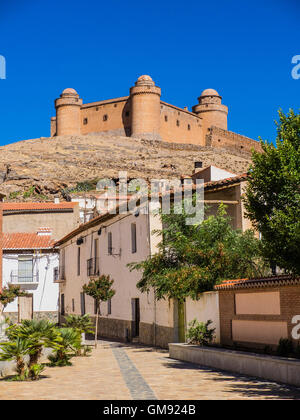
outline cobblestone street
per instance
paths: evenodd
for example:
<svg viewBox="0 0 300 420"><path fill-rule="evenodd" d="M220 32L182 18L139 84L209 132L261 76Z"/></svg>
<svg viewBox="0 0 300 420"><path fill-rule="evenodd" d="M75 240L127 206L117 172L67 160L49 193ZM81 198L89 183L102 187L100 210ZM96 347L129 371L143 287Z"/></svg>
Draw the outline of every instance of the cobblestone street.
<svg viewBox="0 0 300 420"><path fill-rule="evenodd" d="M167 351L155 349L148 347L125 345L101 341L90 357L80 357L72 359L74 366L47 368L44 372L44 377L38 382L14 382L0 381L0 399L38 399L42 400L57 399L92 399L96 400L105 399L111 400L126 399L163 399L184 399L203 399L207 400L218 399L226 400L233 399L300 399L300 389L274 383L200 367L192 364L170 359Z"/></svg>

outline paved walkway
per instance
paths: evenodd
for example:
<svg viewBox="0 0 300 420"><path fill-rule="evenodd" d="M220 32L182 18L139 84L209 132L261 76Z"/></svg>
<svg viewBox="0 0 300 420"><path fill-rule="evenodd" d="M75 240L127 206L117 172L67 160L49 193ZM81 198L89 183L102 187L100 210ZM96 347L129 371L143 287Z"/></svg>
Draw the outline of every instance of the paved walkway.
<svg viewBox="0 0 300 420"><path fill-rule="evenodd" d="M89 357L79 357L72 359L74 366L57 368L47 368L44 372L44 378L36 382L7 382L0 379L0 399L92 399L96 400L105 399L109 400L128 399L176 399L243 399L300 399L300 389L290 387L274 383L222 372L175 360L168 358L168 351L139 346L124 345L102 341Z"/></svg>

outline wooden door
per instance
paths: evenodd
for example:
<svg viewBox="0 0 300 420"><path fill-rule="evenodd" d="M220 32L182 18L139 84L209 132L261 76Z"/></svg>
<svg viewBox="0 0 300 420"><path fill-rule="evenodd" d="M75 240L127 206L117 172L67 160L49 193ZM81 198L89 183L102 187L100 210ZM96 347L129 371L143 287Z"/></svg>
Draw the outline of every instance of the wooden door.
<svg viewBox="0 0 300 420"><path fill-rule="evenodd" d="M33 319L33 296L32 294L27 296L22 296L18 298L18 321L20 322L23 320L29 320Z"/></svg>
<svg viewBox="0 0 300 420"><path fill-rule="evenodd" d="M136 298L132 299L132 313L133 311L132 318L133 322L132 329L132 336L135 337L139 337L139 332L140 314L140 309L139 298Z"/></svg>

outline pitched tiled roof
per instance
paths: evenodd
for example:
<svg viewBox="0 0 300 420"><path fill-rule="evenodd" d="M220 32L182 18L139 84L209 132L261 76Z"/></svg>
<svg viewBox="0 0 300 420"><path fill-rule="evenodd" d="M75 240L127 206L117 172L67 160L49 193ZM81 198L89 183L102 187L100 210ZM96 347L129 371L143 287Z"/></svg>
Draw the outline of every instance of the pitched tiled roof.
<svg viewBox="0 0 300 420"><path fill-rule="evenodd" d="M47 233L51 234L52 230L50 227L39 227L37 230L37 232Z"/></svg>
<svg viewBox="0 0 300 420"><path fill-rule="evenodd" d="M248 177L247 173L246 173L233 177L226 178L221 180L215 181L206 182L204 185L205 190L213 189L213 188L225 186L230 186L230 185L245 181L246 181Z"/></svg>
<svg viewBox="0 0 300 420"><path fill-rule="evenodd" d="M78 203L74 202L62 202L58 203L48 202L4 202L3 205L3 211L11 211L34 210L55 210L68 209L72 209L77 206L78 206Z"/></svg>
<svg viewBox="0 0 300 420"><path fill-rule="evenodd" d="M54 241L51 235L39 235L36 233L2 233L0 241L0 246L3 250L36 249L49 249L53 248Z"/></svg>
<svg viewBox="0 0 300 420"><path fill-rule="evenodd" d="M275 286L273 287L280 286L289 285L300 284L300 277L294 277L290 275L276 275L274 276L264 277L260 278L244 279L226 280L219 284L214 287L217 290L224 290L246 288L257 288Z"/></svg>

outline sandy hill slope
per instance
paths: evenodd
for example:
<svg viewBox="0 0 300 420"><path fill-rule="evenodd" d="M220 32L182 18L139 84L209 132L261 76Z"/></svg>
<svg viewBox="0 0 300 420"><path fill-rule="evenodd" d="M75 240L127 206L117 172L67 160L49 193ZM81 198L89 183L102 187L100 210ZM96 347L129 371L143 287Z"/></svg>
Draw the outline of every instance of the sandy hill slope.
<svg viewBox="0 0 300 420"><path fill-rule="evenodd" d="M117 178L120 170L127 171L129 178L141 177L145 179L178 177L182 174L191 174L195 161L202 161L204 166L212 164L239 174L246 171L250 163L250 156L245 154L239 155L235 152L223 149L218 149L189 145L182 145L103 134L97 135L65 136L50 138L41 138L22 141L0 147L0 191L7 195L7 200L36 200L53 199L53 194L60 194L65 189L75 187L77 183L106 177Z"/></svg>

